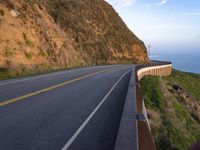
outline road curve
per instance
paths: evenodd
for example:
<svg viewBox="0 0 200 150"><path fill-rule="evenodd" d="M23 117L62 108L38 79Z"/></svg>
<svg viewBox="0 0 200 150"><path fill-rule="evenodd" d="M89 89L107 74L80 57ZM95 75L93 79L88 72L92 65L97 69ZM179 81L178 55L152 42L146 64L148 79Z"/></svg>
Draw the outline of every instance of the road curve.
<svg viewBox="0 0 200 150"><path fill-rule="evenodd" d="M108 66L89 67L35 76L17 79L8 80L4 81L0 81L0 150L110 150L114 149L115 142L119 126L124 103L126 97L130 76L134 66L132 65L110 65Z"/></svg>

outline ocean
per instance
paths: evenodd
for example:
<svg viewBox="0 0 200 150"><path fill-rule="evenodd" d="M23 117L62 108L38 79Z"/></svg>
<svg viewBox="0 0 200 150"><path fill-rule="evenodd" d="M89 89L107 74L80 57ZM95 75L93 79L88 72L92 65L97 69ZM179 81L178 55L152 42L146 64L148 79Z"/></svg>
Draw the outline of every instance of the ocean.
<svg viewBox="0 0 200 150"><path fill-rule="evenodd" d="M181 71L195 73L200 74L200 52L196 53L189 53L183 52L185 53L175 53L157 54L157 55L155 54L151 55L150 58L152 60L156 60L171 61L173 65L173 69L174 68Z"/></svg>

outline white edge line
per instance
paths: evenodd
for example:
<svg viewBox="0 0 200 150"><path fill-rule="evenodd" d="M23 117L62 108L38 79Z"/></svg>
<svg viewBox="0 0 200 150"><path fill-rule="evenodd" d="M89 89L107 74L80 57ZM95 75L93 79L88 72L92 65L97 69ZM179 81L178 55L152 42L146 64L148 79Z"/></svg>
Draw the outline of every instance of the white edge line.
<svg viewBox="0 0 200 150"><path fill-rule="evenodd" d="M111 89L101 101L98 105L88 117L84 122L74 134L68 141L61 150L67 150L77 137L88 123L98 110L105 101L110 94L121 80L129 71L130 73L130 70L129 70L123 74L114 85Z"/></svg>

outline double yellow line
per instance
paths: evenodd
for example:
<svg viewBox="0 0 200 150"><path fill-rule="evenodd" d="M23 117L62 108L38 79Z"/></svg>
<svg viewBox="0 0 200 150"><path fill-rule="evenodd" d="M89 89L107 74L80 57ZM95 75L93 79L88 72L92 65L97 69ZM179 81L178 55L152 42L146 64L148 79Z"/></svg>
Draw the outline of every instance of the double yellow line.
<svg viewBox="0 0 200 150"><path fill-rule="evenodd" d="M87 78L95 75L98 74L109 71L110 69L111 71L111 68L109 69L99 71L83 76L67 81L53 86L47 87L49 88L44 88L44 89L29 93L22 96L17 97L12 99L6 100L2 102L0 102L0 107L7 105L11 103L17 102L18 101L23 100L25 99L39 94L42 93L49 91L62 86L69 84L73 82Z"/></svg>

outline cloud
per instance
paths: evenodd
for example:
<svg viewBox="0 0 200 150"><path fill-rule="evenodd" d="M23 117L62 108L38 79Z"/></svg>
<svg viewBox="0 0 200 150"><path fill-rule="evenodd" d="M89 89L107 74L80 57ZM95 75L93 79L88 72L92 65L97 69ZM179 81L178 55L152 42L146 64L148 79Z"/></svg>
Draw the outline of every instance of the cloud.
<svg viewBox="0 0 200 150"><path fill-rule="evenodd" d="M118 3L122 3L120 4L124 6L129 6L133 4L136 0L117 0L120 2Z"/></svg>
<svg viewBox="0 0 200 150"><path fill-rule="evenodd" d="M135 0L105 0L108 2L112 4L117 7L123 7L132 5L137 1Z"/></svg>
<svg viewBox="0 0 200 150"><path fill-rule="evenodd" d="M182 14L189 16L200 16L200 10L194 10L190 12L185 12Z"/></svg>
<svg viewBox="0 0 200 150"><path fill-rule="evenodd" d="M169 0L161 0L160 2L156 3L157 6L161 6L166 4L168 1Z"/></svg>
<svg viewBox="0 0 200 150"><path fill-rule="evenodd" d="M155 6L160 6L164 5L168 3L168 0L160 0L159 2L155 3L147 3L144 5L147 9L148 8Z"/></svg>

